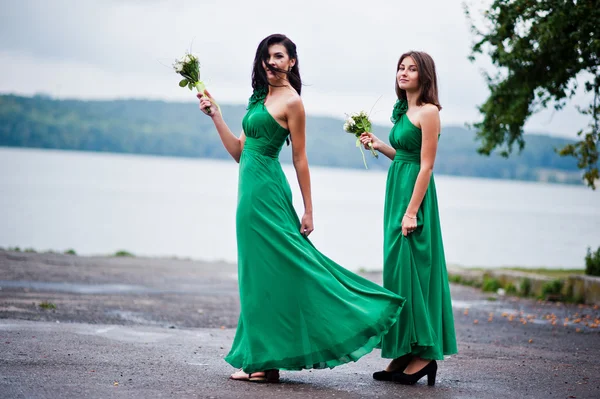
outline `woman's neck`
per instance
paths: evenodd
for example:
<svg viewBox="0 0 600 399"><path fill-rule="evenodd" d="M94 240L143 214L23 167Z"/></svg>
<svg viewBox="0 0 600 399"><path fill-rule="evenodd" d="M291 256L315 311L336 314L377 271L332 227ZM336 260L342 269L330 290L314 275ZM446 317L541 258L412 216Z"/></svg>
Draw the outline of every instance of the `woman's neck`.
<svg viewBox="0 0 600 399"><path fill-rule="evenodd" d="M420 96L420 89L419 91L409 92L407 90L406 94L408 105L409 108L416 107L420 106L417 103Z"/></svg>
<svg viewBox="0 0 600 399"><path fill-rule="evenodd" d="M271 95L275 93L285 89L289 89L291 87L288 80L286 79L280 79L275 82L268 82L270 83L268 87L268 94Z"/></svg>

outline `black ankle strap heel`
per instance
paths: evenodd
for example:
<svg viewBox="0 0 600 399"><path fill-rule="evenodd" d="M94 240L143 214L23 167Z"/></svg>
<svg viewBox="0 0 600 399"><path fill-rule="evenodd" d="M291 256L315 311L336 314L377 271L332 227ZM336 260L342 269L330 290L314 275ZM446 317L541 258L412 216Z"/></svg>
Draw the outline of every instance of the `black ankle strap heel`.
<svg viewBox="0 0 600 399"><path fill-rule="evenodd" d="M412 385L419 381L423 377L427 374L428 385L434 387L437 373L437 362L433 360L427 364L427 365L417 372L413 374L395 373L392 377L392 381L405 385Z"/></svg>
<svg viewBox="0 0 600 399"><path fill-rule="evenodd" d="M384 370L375 372L373 374L373 379L380 381L392 381L394 374L402 373L408 365L412 359L412 354L408 354L396 359L398 360L397 367L394 371L388 371Z"/></svg>

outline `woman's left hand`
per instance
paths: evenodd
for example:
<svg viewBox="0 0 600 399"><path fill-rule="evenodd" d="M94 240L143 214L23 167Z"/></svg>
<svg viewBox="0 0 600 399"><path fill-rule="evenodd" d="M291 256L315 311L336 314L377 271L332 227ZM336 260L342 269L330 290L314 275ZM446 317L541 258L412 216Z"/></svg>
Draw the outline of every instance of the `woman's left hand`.
<svg viewBox="0 0 600 399"><path fill-rule="evenodd" d="M305 212L302 218L300 231L303 236L307 237L314 231L313 218L312 213L307 213Z"/></svg>
<svg viewBox="0 0 600 399"><path fill-rule="evenodd" d="M417 222L416 215L409 215L405 214L403 217L402 222L402 233L405 237L406 236L410 233L412 233L417 227Z"/></svg>

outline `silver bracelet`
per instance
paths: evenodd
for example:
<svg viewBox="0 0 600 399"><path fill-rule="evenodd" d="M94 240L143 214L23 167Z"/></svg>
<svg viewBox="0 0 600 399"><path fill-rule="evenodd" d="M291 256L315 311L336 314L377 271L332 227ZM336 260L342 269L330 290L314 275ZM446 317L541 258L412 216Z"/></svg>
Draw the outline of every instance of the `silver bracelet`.
<svg viewBox="0 0 600 399"><path fill-rule="evenodd" d="M413 217L409 215L406 213L403 215L409 218L417 220L416 219L418 218L415 216Z"/></svg>

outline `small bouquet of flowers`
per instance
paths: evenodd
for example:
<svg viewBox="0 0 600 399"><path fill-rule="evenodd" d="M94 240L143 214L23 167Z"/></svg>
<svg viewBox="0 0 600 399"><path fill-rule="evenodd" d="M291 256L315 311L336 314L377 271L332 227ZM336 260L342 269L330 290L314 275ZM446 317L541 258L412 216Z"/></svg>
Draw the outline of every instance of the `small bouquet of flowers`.
<svg viewBox="0 0 600 399"><path fill-rule="evenodd" d="M199 93L201 93L207 97L220 111L219 105L210 97L206 94L206 87L204 83L200 78L200 66L198 58L190 53L186 53L182 58L176 60L173 66L175 72L179 74L184 78L179 83L179 87L188 87L191 91L195 87ZM210 115L210 108L207 108L207 111Z"/></svg>
<svg viewBox="0 0 600 399"><path fill-rule="evenodd" d="M366 169L368 169L364 153L360 141L360 137L362 133L371 131L372 125L368 115L365 111L360 111L362 112L350 114L344 124L344 130L349 133L353 134L356 138L356 146L360 149L363 159L364 164ZM374 149L371 143L369 143L370 150L372 155L376 158L378 158L378 154Z"/></svg>

